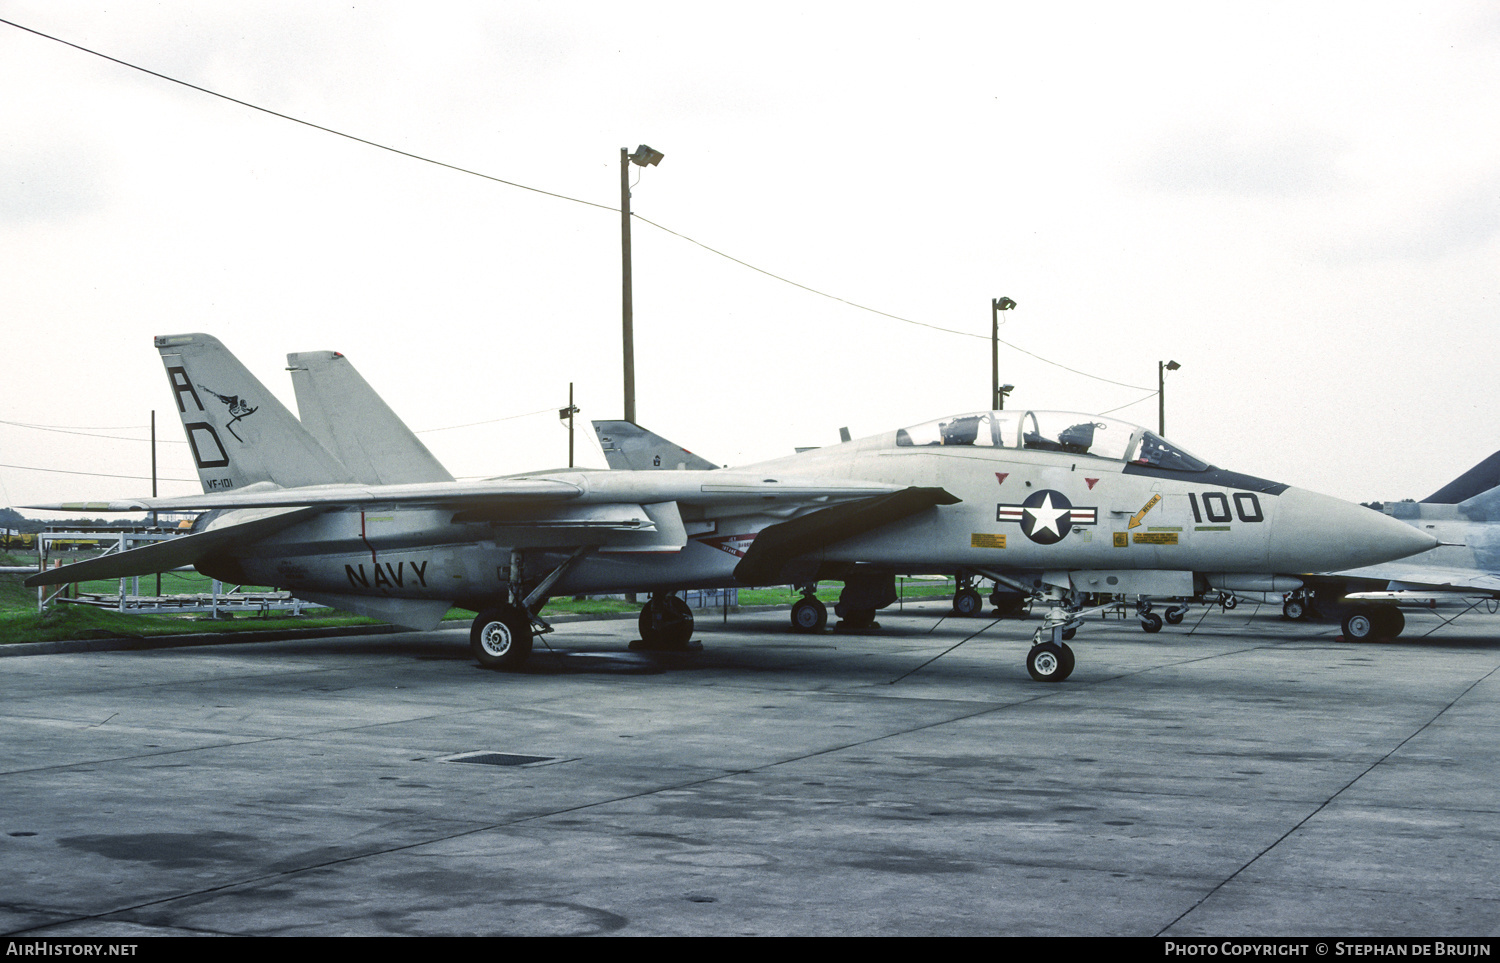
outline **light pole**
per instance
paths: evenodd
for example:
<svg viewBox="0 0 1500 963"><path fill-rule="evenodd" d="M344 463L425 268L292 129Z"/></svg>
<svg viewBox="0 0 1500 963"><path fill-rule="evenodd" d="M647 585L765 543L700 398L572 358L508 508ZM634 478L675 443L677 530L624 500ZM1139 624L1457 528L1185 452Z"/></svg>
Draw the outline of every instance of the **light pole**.
<svg viewBox="0 0 1500 963"><path fill-rule="evenodd" d="M1016 305L1015 301L1007 297L1003 297L996 299L992 299L992 399L991 410L1003 410L1003 397L999 377L998 342L999 311L1015 309Z"/></svg>
<svg viewBox="0 0 1500 963"><path fill-rule="evenodd" d="M569 402L568 406L559 410L559 418L566 421L569 439L568 446L568 467L574 467L574 416L581 411L574 403L574 383L570 382L569 387Z"/></svg>
<svg viewBox="0 0 1500 963"><path fill-rule="evenodd" d="M1159 385L1158 391L1159 409L1159 435L1165 438L1164 417L1165 406L1164 401L1164 380L1165 372L1178 370L1182 365L1174 361L1158 362Z"/></svg>
<svg viewBox="0 0 1500 963"><path fill-rule="evenodd" d="M620 170L622 250L622 316L624 391L624 420L634 423L636 418L633 343L633 319L629 169L630 162L642 167L659 164L664 155L646 145L640 145L632 155L624 148L620 148Z"/></svg>
<svg viewBox="0 0 1500 963"><path fill-rule="evenodd" d="M997 393L997 401L994 410L1003 410L1004 402L1005 398L1013 391L1015 386L1010 384L999 386Z"/></svg>

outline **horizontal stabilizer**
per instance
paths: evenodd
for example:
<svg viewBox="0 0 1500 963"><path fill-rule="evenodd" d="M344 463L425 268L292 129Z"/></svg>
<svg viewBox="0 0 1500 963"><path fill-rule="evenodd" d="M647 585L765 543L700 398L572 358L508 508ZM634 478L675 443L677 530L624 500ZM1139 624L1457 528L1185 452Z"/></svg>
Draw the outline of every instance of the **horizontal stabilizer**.
<svg viewBox="0 0 1500 963"><path fill-rule="evenodd" d="M597 420L592 422L609 467L618 470L713 470L721 467L629 421L609 421Z"/></svg>
<svg viewBox="0 0 1500 963"><path fill-rule="evenodd" d="M448 601L375 597L301 591L296 592L298 598L340 610L420 631L430 630L437 627L453 605Z"/></svg>
<svg viewBox="0 0 1500 963"><path fill-rule="evenodd" d="M286 511L240 523L189 534L41 572L27 578L23 585L31 587L154 574L194 564L224 548L268 536L322 510L305 508Z"/></svg>
<svg viewBox="0 0 1500 963"><path fill-rule="evenodd" d="M140 498L106 502L62 503L22 506L50 511L125 512L154 511L199 511L217 509L251 509L281 507L360 508L399 506L406 508L458 508L477 503L557 501L579 497L582 489L568 482L544 479L498 478L465 483L425 483L387 486L331 485L296 488L267 487L244 490L158 498Z"/></svg>
<svg viewBox="0 0 1500 963"><path fill-rule="evenodd" d="M759 533L734 571L735 579L743 585L770 584L777 582L784 565L796 558L816 552L835 543L864 533L936 506L959 503L960 499L939 487L911 487L902 490L858 501L836 505L769 527Z"/></svg>

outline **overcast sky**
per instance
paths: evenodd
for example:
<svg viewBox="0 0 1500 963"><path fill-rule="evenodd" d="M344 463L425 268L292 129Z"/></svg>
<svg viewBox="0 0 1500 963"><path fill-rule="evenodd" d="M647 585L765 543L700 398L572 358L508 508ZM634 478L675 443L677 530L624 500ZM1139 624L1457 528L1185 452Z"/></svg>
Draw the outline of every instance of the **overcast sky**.
<svg viewBox="0 0 1500 963"><path fill-rule="evenodd" d="M742 464L824 444L988 406L990 299L1014 298L1000 337L1090 379L1002 346L1002 380L1017 385L1008 406L1102 412L1155 427L1157 362L1182 363L1167 379L1167 435L1215 464L1354 499L1424 497L1498 448L1494 346L1500 302L1500 7L1484 2L946 4L470 2L0 2L0 18L280 113L436 160L610 208L618 205L619 148L646 143L666 154L659 168L633 169L635 213L765 271L875 310L973 335L946 334L863 310L767 276L637 220L633 236L639 422L719 463ZM164 495L199 490L152 336L201 330L218 336L294 411L286 352L341 350L459 477L565 465L568 440L555 414L576 382L580 463L603 465L585 419L621 417L619 214L411 159L249 109L0 23L0 465L0 505L150 493L149 478L146 424L157 411Z"/></svg>

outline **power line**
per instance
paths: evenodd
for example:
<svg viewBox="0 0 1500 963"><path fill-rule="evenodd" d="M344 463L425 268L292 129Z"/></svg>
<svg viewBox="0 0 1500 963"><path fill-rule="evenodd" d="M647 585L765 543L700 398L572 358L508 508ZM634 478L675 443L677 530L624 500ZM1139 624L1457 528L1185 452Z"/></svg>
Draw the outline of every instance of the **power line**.
<svg viewBox="0 0 1500 963"><path fill-rule="evenodd" d="M0 419L0 424L35 430L144 444L149 444L151 440L147 438L135 438L127 436L100 434L81 426L77 427L33 424ZM424 434L477 426L534 416L558 410L562 406L553 405L542 409L483 421L421 430L415 434ZM157 438L158 443L179 444L186 445L187 441L162 438ZM121 426L119 430L144 430L150 426ZM120 477L137 477L135 476L116 476Z"/></svg>
<svg viewBox="0 0 1500 963"><path fill-rule="evenodd" d="M1105 415L1125 409L1144 402L1156 397L1158 392L1153 391L1144 397L1132 402L1105 411L1097 412L1101 415Z"/></svg>
<svg viewBox="0 0 1500 963"><path fill-rule="evenodd" d="M238 105L340 137L410 158L533 192L606 210L618 211L609 206L524 185L405 151L253 104L193 83L172 77L11 21L0 18L1 23L169 82L183 86Z"/></svg>
<svg viewBox="0 0 1500 963"><path fill-rule="evenodd" d="M50 473L57 473L75 475L142 480L151 481L150 476L75 471L6 464L0 464L0 468L5 468ZM159 476L157 480L189 483L198 481L198 479L172 478L164 478Z"/></svg>
<svg viewBox="0 0 1500 963"><path fill-rule="evenodd" d="M137 438L120 435L101 434L91 430L68 428L60 426L47 426L24 423L0 419L0 424L33 430L98 438L108 440L123 441L141 444L151 444L151 438ZM158 439L159 443L176 444L187 444L186 440ZM120 430L147 430L150 426L126 426Z"/></svg>
<svg viewBox="0 0 1500 963"><path fill-rule="evenodd" d="M425 434L489 424L538 415L543 413L557 411L561 406L554 405L535 411L478 422L427 429L415 432L415 434Z"/></svg>
<svg viewBox="0 0 1500 963"><path fill-rule="evenodd" d="M946 333L990 341L990 336L948 328L899 316L838 297L770 272L636 214L632 213L634 218L752 270L817 295L869 312L906 323ZM1115 385L1140 390L1147 390L1144 386L1132 385L1088 373L1056 362L997 337L1000 344L1050 365L1085 377Z"/></svg>
<svg viewBox="0 0 1500 963"><path fill-rule="evenodd" d="M617 213L619 208L529 186L393 147L260 106L135 64L0 17L1 23L128 68L268 115L408 158L532 192ZM745 267L798 288L852 307L905 323L951 334L989 340L985 335L943 327L884 312L819 290L758 267L638 215L631 215L641 221ZM1070 367L1003 340L996 339L1007 347L1057 368L1097 381L1138 390L1148 390L1143 386L1128 384Z"/></svg>

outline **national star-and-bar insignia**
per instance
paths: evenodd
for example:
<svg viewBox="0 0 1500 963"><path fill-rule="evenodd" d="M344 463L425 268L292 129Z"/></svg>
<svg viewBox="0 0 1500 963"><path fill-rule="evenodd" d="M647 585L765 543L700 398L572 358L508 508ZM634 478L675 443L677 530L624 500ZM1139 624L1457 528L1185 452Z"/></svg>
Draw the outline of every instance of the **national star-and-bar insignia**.
<svg viewBox="0 0 1500 963"><path fill-rule="evenodd" d="M1061 541L1071 531L1072 525L1094 525L1097 521L1097 507L1076 507L1060 492L1053 490L1040 490L1032 494L1020 505L997 504L997 522L1017 522L1026 536L1036 543L1046 545Z"/></svg>

